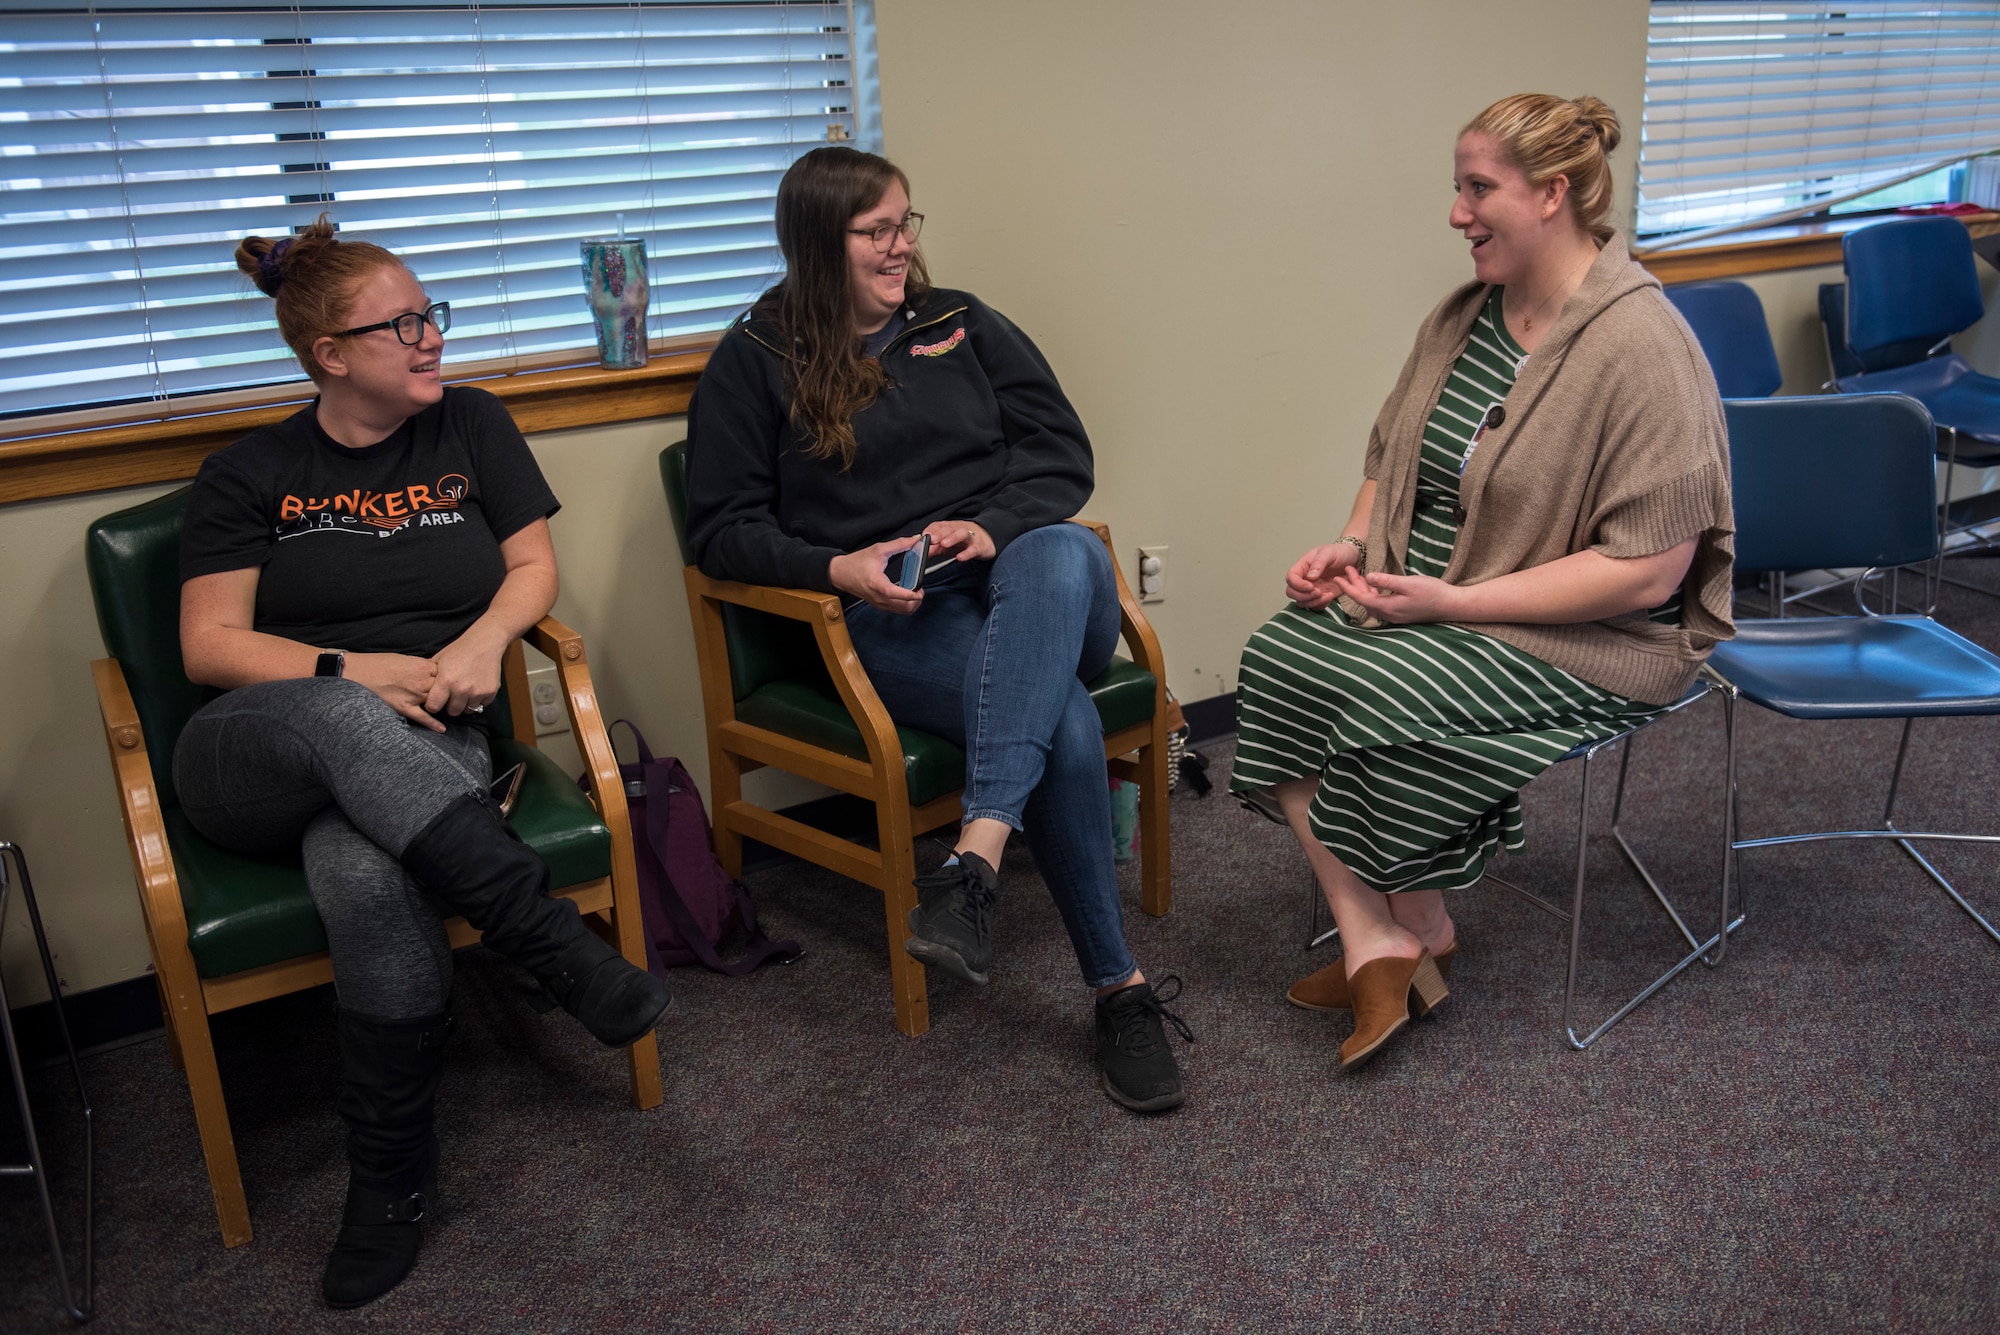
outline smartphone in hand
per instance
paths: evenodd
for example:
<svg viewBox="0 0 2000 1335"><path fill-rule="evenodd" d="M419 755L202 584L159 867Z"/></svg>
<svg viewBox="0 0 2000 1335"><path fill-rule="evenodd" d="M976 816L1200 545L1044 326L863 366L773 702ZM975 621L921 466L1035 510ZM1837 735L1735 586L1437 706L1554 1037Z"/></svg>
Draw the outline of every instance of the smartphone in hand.
<svg viewBox="0 0 2000 1335"><path fill-rule="evenodd" d="M921 587L926 564L931 546L931 538L927 533L919 536L917 544L896 557L892 557L889 567L885 571L889 578L901 588L914 591Z"/></svg>

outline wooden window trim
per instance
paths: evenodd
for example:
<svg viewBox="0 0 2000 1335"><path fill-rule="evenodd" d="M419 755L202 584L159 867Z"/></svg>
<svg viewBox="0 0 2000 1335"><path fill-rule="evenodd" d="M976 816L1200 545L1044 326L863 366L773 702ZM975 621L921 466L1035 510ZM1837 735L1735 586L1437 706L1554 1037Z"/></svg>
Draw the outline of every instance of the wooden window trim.
<svg viewBox="0 0 2000 1335"><path fill-rule="evenodd" d="M309 381L160 402L36 417L0 425L0 504L192 478L207 455L261 426L285 419L314 396ZM503 399L524 434L683 414L716 340L715 334L654 343L646 368L611 370L570 352L457 367L445 378L452 384L475 383Z"/></svg>
<svg viewBox="0 0 2000 1335"><path fill-rule="evenodd" d="M1637 256L1638 262L1665 285L1836 264L1842 263L1842 237L1849 232L1896 215L1874 215L1824 222L1777 227L1723 238L1711 244L1666 249ZM1975 241L2000 235L2000 212L1961 216Z"/></svg>

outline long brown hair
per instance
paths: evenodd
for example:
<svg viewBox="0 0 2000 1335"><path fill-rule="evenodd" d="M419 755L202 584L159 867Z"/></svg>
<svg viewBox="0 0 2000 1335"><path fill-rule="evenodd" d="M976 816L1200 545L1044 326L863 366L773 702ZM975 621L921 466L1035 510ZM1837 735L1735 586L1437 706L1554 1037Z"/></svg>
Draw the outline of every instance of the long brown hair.
<svg viewBox="0 0 2000 1335"><path fill-rule="evenodd" d="M1565 99L1546 94L1516 94L1492 104L1466 125L1460 134L1477 131L1489 135L1535 188L1561 174L1569 179L1568 202L1581 226L1600 242L1608 240L1614 230L1605 220L1613 204L1611 176L1607 158L1620 142L1621 130L1617 114L1600 99L1590 96Z"/></svg>
<svg viewBox="0 0 2000 1335"><path fill-rule="evenodd" d="M314 342L347 327L356 286L378 267L403 264L392 252L370 242L339 239L330 217L323 213L315 223L296 235L275 240L255 235L243 237L234 254L237 267L266 295L273 298L279 330L309 376L317 382L322 373L313 349Z"/></svg>
<svg viewBox="0 0 2000 1335"><path fill-rule="evenodd" d="M787 267L786 277L763 295L753 310L754 316L772 321L788 348L786 371L793 425L811 440L807 457L839 460L843 472L852 466L857 448L851 419L874 402L890 381L879 360L861 357L862 340L856 335L846 229L854 217L878 205L893 181L909 191L905 173L880 156L843 147L824 147L809 152L794 163L780 183L776 201L776 233ZM905 307L915 307L931 287L921 254L913 251L906 269Z"/></svg>

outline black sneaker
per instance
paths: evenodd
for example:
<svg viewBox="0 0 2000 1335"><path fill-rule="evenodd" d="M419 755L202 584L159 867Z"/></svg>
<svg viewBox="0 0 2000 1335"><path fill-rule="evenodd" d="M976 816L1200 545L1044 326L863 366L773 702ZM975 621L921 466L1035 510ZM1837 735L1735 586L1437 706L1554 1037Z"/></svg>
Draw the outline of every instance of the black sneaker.
<svg viewBox="0 0 2000 1335"><path fill-rule="evenodd" d="M997 872L978 855L967 852L957 854L958 861L915 879L920 904L907 917L912 936L903 943L908 954L929 965L934 965L968 983L983 985L989 981L992 952L990 921L998 879Z"/></svg>
<svg viewBox="0 0 2000 1335"><path fill-rule="evenodd" d="M1096 1058L1101 1074L1101 1085L1110 1099L1137 1112L1162 1112L1179 1107L1186 1099L1177 1065L1168 1043L1165 1028L1168 1023L1190 1044L1195 1039L1186 1024L1162 1004L1178 997L1182 980L1172 975L1162 978L1159 992L1146 982L1130 986L1096 1000Z"/></svg>

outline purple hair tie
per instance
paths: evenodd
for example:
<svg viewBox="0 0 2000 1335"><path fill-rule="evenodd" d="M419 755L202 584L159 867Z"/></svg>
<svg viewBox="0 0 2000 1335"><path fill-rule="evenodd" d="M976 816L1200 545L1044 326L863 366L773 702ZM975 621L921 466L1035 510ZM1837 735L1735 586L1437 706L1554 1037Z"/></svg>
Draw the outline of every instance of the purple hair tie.
<svg viewBox="0 0 2000 1335"><path fill-rule="evenodd" d="M275 290L284 280L279 266L283 256L292 245L292 238L288 237L277 241L268 252L259 258L259 269L268 286L275 295Z"/></svg>

